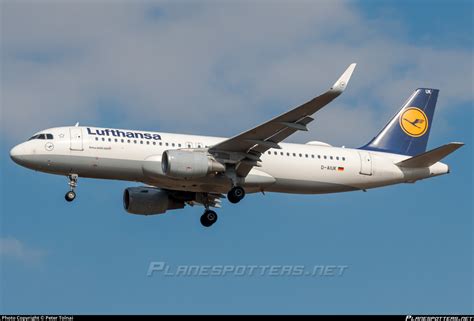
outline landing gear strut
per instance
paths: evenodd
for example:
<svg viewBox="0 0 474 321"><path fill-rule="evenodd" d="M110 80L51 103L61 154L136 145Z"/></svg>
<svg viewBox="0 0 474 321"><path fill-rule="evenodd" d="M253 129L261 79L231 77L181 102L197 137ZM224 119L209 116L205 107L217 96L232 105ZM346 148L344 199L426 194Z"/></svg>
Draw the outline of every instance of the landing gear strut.
<svg viewBox="0 0 474 321"><path fill-rule="evenodd" d="M71 202L76 198L75 188L77 187L78 175L76 174L72 174L68 175L69 182L68 184L70 187L70 191L68 191L65 195L65 197L66 201Z"/></svg>
<svg viewBox="0 0 474 321"><path fill-rule="evenodd" d="M226 169L226 173L227 177L231 180L233 186L229 192L228 191L227 197L230 202L235 204L236 203L240 202L245 196L245 190L240 186L238 185L242 183L242 177L238 177L235 166L228 165Z"/></svg>
<svg viewBox="0 0 474 321"><path fill-rule="evenodd" d="M235 204L236 203L240 202L245 196L245 191L242 187L238 186L235 186L228 192L227 197L230 202Z"/></svg>
<svg viewBox="0 0 474 321"><path fill-rule="evenodd" d="M218 216L217 216L216 212L212 211L213 210L206 209L204 213L201 217L200 219L201 223L204 227L209 227L214 224L217 220Z"/></svg>

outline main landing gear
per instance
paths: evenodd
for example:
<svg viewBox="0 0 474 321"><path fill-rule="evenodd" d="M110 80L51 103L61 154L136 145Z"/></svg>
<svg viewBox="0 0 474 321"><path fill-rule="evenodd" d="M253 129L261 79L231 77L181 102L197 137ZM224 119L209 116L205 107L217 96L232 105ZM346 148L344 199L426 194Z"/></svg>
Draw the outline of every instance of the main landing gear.
<svg viewBox="0 0 474 321"><path fill-rule="evenodd" d="M68 175L69 182L68 184L70 187L70 191L69 191L65 194L65 198L67 202L72 202L76 197L75 188L77 187L78 175L76 174L72 174Z"/></svg>
<svg viewBox="0 0 474 321"><path fill-rule="evenodd" d="M208 202L204 202L204 207L205 205L206 209L200 219L201 224L205 227L209 227L213 225L217 220L218 216L217 216L216 212L213 211L209 209L210 204ZM245 196L245 191L242 187L238 186L235 186L228 192L227 197L230 202L235 204L242 200Z"/></svg>
<svg viewBox="0 0 474 321"><path fill-rule="evenodd" d="M227 197L230 202L235 204L236 203L240 202L245 196L245 191L242 187L238 186L235 186L228 192Z"/></svg>
<svg viewBox="0 0 474 321"><path fill-rule="evenodd" d="M206 209L204 213L201 217L200 220L201 224L205 227L209 227L214 224L217 220L218 216L217 216L216 212L212 211L213 210Z"/></svg>

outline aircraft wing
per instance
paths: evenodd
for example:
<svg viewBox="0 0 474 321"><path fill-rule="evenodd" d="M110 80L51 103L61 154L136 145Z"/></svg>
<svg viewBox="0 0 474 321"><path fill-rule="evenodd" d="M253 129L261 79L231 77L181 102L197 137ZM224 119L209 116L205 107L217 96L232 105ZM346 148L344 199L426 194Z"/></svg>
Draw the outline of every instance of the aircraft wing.
<svg viewBox="0 0 474 321"><path fill-rule="evenodd" d="M252 167L256 165L259 160L260 155L271 148L280 149L279 143L297 131L308 131L306 126L314 119L310 116L325 106L342 93L346 88L352 74L357 64L353 62L345 71L329 90L317 97L293 109L258 126L213 146L208 151L219 156L227 153L238 153L243 156L237 165L237 174L240 176L246 176Z"/></svg>

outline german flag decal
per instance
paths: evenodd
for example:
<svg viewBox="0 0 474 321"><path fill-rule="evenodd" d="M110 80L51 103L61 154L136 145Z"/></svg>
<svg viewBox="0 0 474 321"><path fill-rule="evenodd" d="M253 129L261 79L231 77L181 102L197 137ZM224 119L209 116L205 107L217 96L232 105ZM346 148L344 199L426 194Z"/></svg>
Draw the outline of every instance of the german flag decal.
<svg viewBox="0 0 474 321"><path fill-rule="evenodd" d="M337 171L341 172L344 171L344 167L339 167L338 166Z"/></svg>

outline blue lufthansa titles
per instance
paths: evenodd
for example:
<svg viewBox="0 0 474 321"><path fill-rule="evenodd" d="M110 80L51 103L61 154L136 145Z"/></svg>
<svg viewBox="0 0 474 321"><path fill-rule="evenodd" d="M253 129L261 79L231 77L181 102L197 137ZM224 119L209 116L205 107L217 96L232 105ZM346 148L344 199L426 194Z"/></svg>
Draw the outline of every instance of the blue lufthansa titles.
<svg viewBox="0 0 474 321"><path fill-rule="evenodd" d="M87 131L89 135L109 136L117 137L136 138L144 139L161 140L161 136L159 134L145 133L136 132L119 130L117 129L95 129L87 128Z"/></svg>

